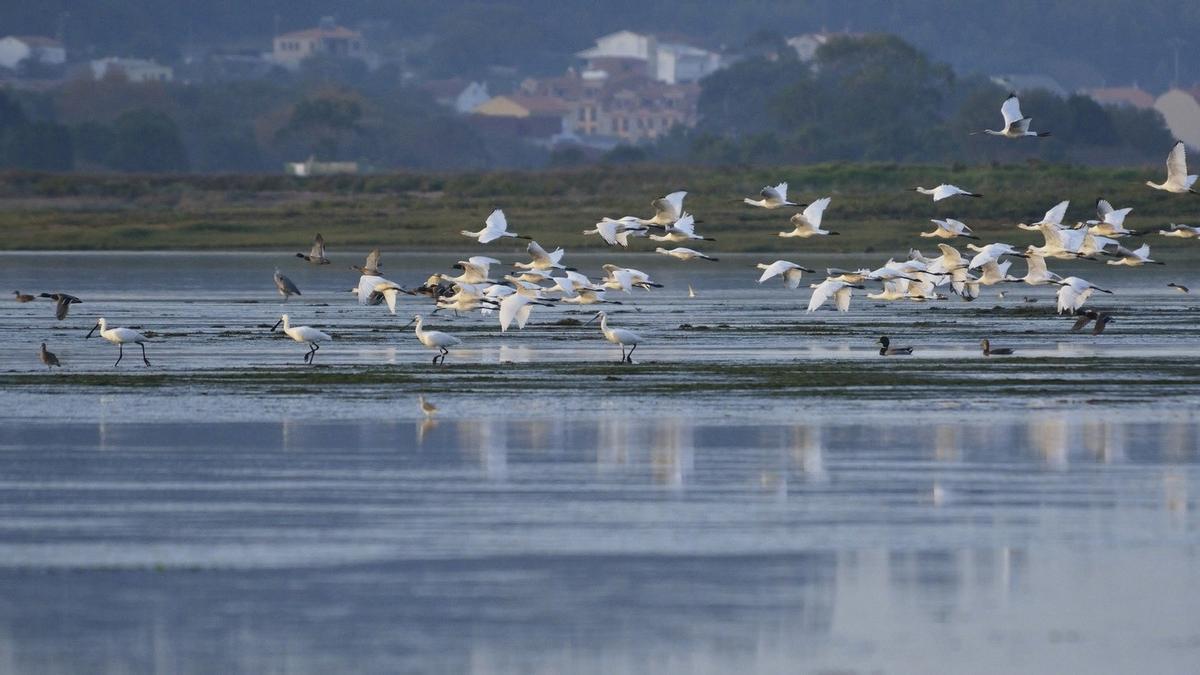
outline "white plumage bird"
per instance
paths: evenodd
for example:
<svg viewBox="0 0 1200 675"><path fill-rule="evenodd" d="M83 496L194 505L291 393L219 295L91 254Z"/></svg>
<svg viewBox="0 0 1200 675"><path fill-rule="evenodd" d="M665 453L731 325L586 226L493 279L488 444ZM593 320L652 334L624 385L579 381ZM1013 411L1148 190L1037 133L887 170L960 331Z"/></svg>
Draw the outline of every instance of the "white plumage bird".
<svg viewBox="0 0 1200 675"><path fill-rule="evenodd" d="M620 328L612 328L607 325L607 314L602 311L586 323L590 324L599 317L601 330L606 340L621 347L622 356L620 362L632 364L632 354L643 339L638 335L629 330ZM627 355L625 351L626 346L631 347Z"/></svg>
<svg viewBox="0 0 1200 675"><path fill-rule="evenodd" d="M396 314L396 301L399 294L405 292L403 288L397 284L380 276L362 275L359 281L357 292L359 303L363 305L376 305L385 300L391 314Z"/></svg>
<svg viewBox="0 0 1200 675"><path fill-rule="evenodd" d="M315 328L307 326L291 326L288 314L283 314L280 319L272 328L271 333L282 324L284 333L294 341L309 344L309 350L304 357L304 362L311 365L315 359L315 354L319 349L319 343L332 340L331 336Z"/></svg>
<svg viewBox="0 0 1200 675"><path fill-rule="evenodd" d="M803 272L811 273L815 271L785 260L778 260L770 264L762 263L757 264L756 268L764 271L758 280L759 285L767 280L776 276L782 276L784 284L789 288L794 289L799 287Z"/></svg>
<svg viewBox="0 0 1200 675"><path fill-rule="evenodd" d="M958 237L973 239L979 239L979 237L975 236L970 228L962 222L953 218L948 218L943 220L937 219L930 219L937 226L935 230L931 232L923 232L919 234L920 237L929 238L933 238L952 239Z"/></svg>
<svg viewBox="0 0 1200 675"><path fill-rule="evenodd" d="M1001 257L1005 255L1011 255L1019 257L1026 257L1026 254L1019 251L1009 244L1003 243L993 243L982 247L978 247L974 245L968 245L969 248L977 253L971 260L968 266L970 270L981 266L988 262L998 262Z"/></svg>
<svg viewBox="0 0 1200 675"><path fill-rule="evenodd" d="M712 257L690 248L680 247L669 249L659 247L655 249L657 253L673 257L682 261L689 261L697 258L710 261L718 261L718 258Z"/></svg>
<svg viewBox="0 0 1200 675"><path fill-rule="evenodd" d="M443 363L450 347L456 346L462 343L460 339L445 332L423 329L423 319L421 315L415 315L406 327L415 323L415 335L422 344L428 348L437 350L438 354L433 357L433 364Z"/></svg>
<svg viewBox="0 0 1200 675"><path fill-rule="evenodd" d="M971 192L950 184L941 184L934 188L925 188L920 186L913 188L914 191L926 195L932 196L934 202L960 195L964 196L978 198L983 196L980 194Z"/></svg>
<svg viewBox="0 0 1200 675"><path fill-rule="evenodd" d="M1081 308L1094 291L1110 294L1113 292L1095 286L1081 278L1073 276L1064 279L1058 283L1060 287L1057 294L1057 313L1072 313Z"/></svg>
<svg viewBox="0 0 1200 675"><path fill-rule="evenodd" d="M788 182L782 182L773 187L769 186L763 188L760 192L760 199L755 200L750 198L744 198L743 202L752 206L768 209L777 209L786 206L799 206L799 204L788 201L787 197L788 187Z"/></svg>
<svg viewBox="0 0 1200 675"><path fill-rule="evenodd" d="M838 235L838 232L820 229L824 211L831 202L831 197L824 197L809 204L803 212L792 215L789 221L795 228L791 231L777 233L781 237L788 238L792 237L805 238L818 235Z"/></svg>
<svg viewBox="0 0 1200 675"><path fill-rule="evenodd" d="M85 338L90 338L98 329L102 338L119 346L119 356L113 367L117 367L123 357L123 343L139 344L142 351L144 363L147 367L151 365L146 356L144 343L148 338L134 329L117 327L109 328L106 319L101 317Z"/></svg>
<svg viewBox="0 0 1200 675"><path fill-rule="evenodd" d="M477 232L462 230L461 234L468 237L477 239L481 244L486 244L501 238L507 237L527 240L531 238L508 231L508 224L505 215L501 209L495 209L486 220L484 228Z"/></svg>
<svg viewBox="0 0 1200 675"><path fill-rule="evenodd" d="M1005 127L999 130L985 129L975 133L981 133L1013 139L1028 137L1045 137L1050 136L1050 132L1032 132L1029 128L1032 118L1023 116L1020 109L1019 98L1015 93L1010 93L1008 97L1002 104L1001 111Z"/></svg>
<svg viewBox="0 0 1200 675"><path fill-rule="evenodd" d="M514 267L527 270L540 270L565 269L560 261L566 253L563 248L557 248L552 252L548 252L535 241L530 241L527 247L527 251L532 259L530 263L514 263Z"/></svg>
<svg viewBox="0 0 1200 675"><path fill-rule="evenodd" d="M813 312L831 298L833 298L838 311L848 312L851 299L852 289L864 289L864 286L849 283L831 278L827 279L820 283L811 285L813 292L807 307L807 312Z"/></svg>
<svg viewBox="0 0 1200 675"><path fill-rule="evenodd" d="M1166 163L1167 171L1167 178L1161 185L1147 180L1146 185L1153 188L1173 193L1197 193L1193 186L1197 180L1197 175L1187 175L1186 152L1183 141L1177 141L1168 155Z"/></svg>

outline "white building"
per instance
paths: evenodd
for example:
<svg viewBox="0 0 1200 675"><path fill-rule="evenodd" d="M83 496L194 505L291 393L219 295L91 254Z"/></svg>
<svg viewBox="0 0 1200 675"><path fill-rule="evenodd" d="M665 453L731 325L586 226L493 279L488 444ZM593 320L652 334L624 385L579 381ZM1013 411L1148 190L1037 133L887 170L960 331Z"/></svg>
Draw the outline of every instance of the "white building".
<svg viewBox="0 0 1200 675"><path fill-rule="evenodd" d="M1162 114L1170 131L1174 137L1194 149L1200 149L1200 102L1191 94L1178 88L1172 89L1158 97L1154 104L1154 108Z"/></svg>
<svg viewBox="0 0 1200 675"><path fill-rule="evenodd" d="M118 57L107 57L97 60L93 60L90 65L94 79L99 80L114 74L121 74L130 82L136 83L153 82L168 82L173 80L174 73L172 67L162 65L152 60Z"/></svg>
<svg viewBox="0 0 1200 675"><path fill-rule="evenodd" d="M11 69L16 69L19 65L27 60L37 63L48 65L62 65L66 60L65 49L61 43L54 39L37 36L8 36L0 39L0 66Z"/></svg>
<svg viewBox="0 0 1200 675"><path fill-rule="evenodd" d="M372 68L378 65L376 56L368 51L366 42L361 33L336 25L331 17L324 17L316 28L286 33L274 38L271 59L276 63L290 70L297 70L304 60L313 56L322 55L360 60Z"/></svg>
<svg viewBox="0 0 1200 675"><path fill-rule="evenodd" d="M587 70L608 72L612 75L636 73L670 84L694 82L725 66L720 54L681 43L660 43L655 36L641 34L626 30L603 36L597 39L594 47L576 53L577 57L587 61Z"/></svg>

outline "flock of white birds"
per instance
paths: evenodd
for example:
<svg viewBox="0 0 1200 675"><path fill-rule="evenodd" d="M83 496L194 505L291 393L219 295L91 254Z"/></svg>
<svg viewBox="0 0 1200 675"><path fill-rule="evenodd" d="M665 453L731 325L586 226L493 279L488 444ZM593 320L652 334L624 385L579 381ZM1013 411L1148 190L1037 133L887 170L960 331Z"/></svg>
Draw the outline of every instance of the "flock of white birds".
<svg viewBox="0 0 1200 675"><path fill-rule="evenodd" d="M1078 276L1062 277L1048 269L1047 259L1104 260L1110 265L1162 264L1151 258L1148 244L1130 250L1122 241L1138 234L1123 225L1132 208L1115 209L1105 200L1099 199L1096 219L1071 225L1064 224L1069 202L1058 203L1036 222L1016 226L1044 234L1045 244L1020 250L1008 243L966 244L973 255L967 257L948 243L937 243L940 255L930 258L913 249L906 260L891 259L876 269L847 270L828 267L825 279L810 285L809 313L831 301L838 311L849 312L854 290L866 290L868 281L882 286L865 297L878 301L946 299L943 288L969 301L979 296L983 287L1012 282L1057 286L1057 312L1077 314L1095 292L1112 293ZM353 266L362 275L353 291L362 305L385 305L394 315L400 295L425 295L435 302L433 311L476 312L496 316L501 331L524 328L536 307L566 303L584 306L609 302L607 293L660 288L645 271L609 264L603 266L603 276L595 280L563 264L564 249L548 251L535 241L511 230L503 210L495 209L480 230L460 232L482 245L506 239L528 240L529 262L516 262L508 275L495 270L500 260L479 254L454 263L458 275L434 274L420 287L409 289L382 276L380 250L371 251L362 267ZM584 234L597 235L609 245L627 248L634 239L645 238L661 244L654 252L683 261L719 260L687 245L714 240L697 233L695 217L684 209L685 191L676 191L653 201L653 217L603 218ZM792 230L778 232L783 239L838 235L822 227L822 217L832 200L826 196L803 205L789 200L787 182L762 188L757 198L742 199L747 206L771 210L803 207L788 218ZM1174 193L1195 193L1196 175L1187 175L1184 144L1178 141L1167 156L1167 178L1161 183L1146 182L1151 188ZM1050 135L1029 130L1031 118L1022 116L1015 93L1002 104L1003 129L977 132L1013 139ZM462 340L446 332L425 329L425 319L418 314L409 322L422 345L437 352L432 361L440 364ZM310 346L303 362L312 364L321 343L331 340L331 335L310 326L294 326L286 313L271 330L281 327L288 338ZM816 271L786 260L758 264L760 284L778 276L788 288L799 289L803 274ZM644 339L630 330L609 326L606 312L596 313L604 339L621 347L621 362L632 363L632 353ZM129 328L110 328L102 317L92 331L121 348L117 365L123 356L123 343L139 344L146 366L145 335ZM949 218L931 220L936 228L919 236L944 240L979 239L965 223ZM933 188L917 187L913 190L938 200L982 195L946 183ZM317 234L310 252L295 254L311 264L329 264L323 237ZM1200 238L1200 227L1173 224L1160 235L1185 238ZM284 299L301 293L296 285L276 268L274 281ZM65 294L42 294L57 299L60 320L76 297ZM885 336L879 340L882 355L912 353L910 347L891 347ZM1025 276L1010 276L1011 258L1023 258L1028 265ZM42 344L41 359L49 368L59 362ZM989 349L985 340L984 355L1010 353L1008 349ZM19 302L34 299L17 293Z"/></svg>

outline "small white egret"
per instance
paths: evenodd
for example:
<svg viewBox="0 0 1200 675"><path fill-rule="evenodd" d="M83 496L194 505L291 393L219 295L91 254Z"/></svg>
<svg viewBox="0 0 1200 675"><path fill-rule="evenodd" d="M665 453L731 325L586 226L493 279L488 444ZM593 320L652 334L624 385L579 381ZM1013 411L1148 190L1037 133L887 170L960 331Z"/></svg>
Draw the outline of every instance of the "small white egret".
<svg viewBox="0 0 1200 675"><path fill-rule="evenodd" d="M142 351L144 363L147 367L151 365L146 356L144 343L147 339L143 334L135 330L127 328L109 328L105 319L101 317L85 338L90 338L98 329L102 338L119 346L119 356L113 367L118 366L123 356L123 343L130 343L138 344Z"/></svg>
<svg viewBox="0 0 1200 675"><path fill-rule="evenodd" d="M1168 155L1166 163L1167 169L1167 177L1163 183L1157 184L1151 181L1146 181L1146 185L1155 189L1176 193L1197 193L1193 187L1197 179L1197 175L1187 175L1185 144L1178 140Z"/></svg>
<svg viewBox="0 0 1200 675"><path fill-rule="evenodd" d="M456 346L462 343L461 339L444 332L423 329L423 320L421 315L414 315L413 319L403 327L415 324L415 335L422 344L428 348L437 350L438 354L433 357L433 364L443 363L450 347Z"/></svg>
<svg viewBox="0 0 1200 675"><path fill-rule="evenodd" d="M307 326L291 326L288 314L283 314L280 319L271 329L272 334L282 323L284 333L296 342L307 343L310 348L304 357L304 362L311 365L315 360L315 354L320 348L318 343L332 340L331 336L317 329Z"/></svg>

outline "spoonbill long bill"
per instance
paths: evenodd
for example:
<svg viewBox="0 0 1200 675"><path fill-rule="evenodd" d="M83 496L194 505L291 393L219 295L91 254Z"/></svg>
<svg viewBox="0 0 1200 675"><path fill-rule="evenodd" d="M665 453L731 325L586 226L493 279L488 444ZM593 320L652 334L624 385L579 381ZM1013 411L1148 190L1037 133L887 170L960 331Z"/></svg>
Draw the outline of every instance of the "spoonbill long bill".
<svg viewBox="0 0 1200 675"><path fill-rule="evenodd" d="M931 189L918 186L912 189L922 194L932 196L934 202L940 201L955 196L960 195L978 198L983 196L981 194L970 192L956 186L948 184L941 184L936 187Z"/></svg>
<svg viewBox="0 0 1200 675"><path fill-rule="evenodd" d="M462 230L461 235L477 239L479 243L484 244L505 237L530 240L530 237L519 235L508 230L508 224L505 215L501 209L495 209L485 221L485 227L477 232Z"/></svg>
<svg viewBox="0 0 1200 675"><path fill-rule="evenodd" d="M1019 98L1015 93L1010 93L1007 99L1003 102L1001 110L1005 126L999 130L985 129L971 134L984 133L990 135L1014 139L1026 137L1045 137L1050 136L1050 132L1038 132L1028 131L1032 118L1023 116L1020 109Z"/></svg>
<svg viewBox="0 0 1200 675"><path fill-rule="evenodd" d="M1198 193L1193 187L1197 180L1197 175L1187 175L1185 147L1183 141L1177 141L1168 155L1166 163L1167 167L1167 176L1165 181L1159 185L1148 180L1145 184L1152 188L1174 193Z"/></svg>
<svg viewBox="0 0 1200 675"><path fill-rule="evenodd" d="M284 333L296 342L309 344L310 350L304 355L304 362L311 365L315 359L315 354L319 349L319 342L332 340L331 336L317 329L307 326L291 326L288 314L283 314L280 319L271 329L272 334L282 324Z"/></svg>
<svg viewBox="0 0 1200 675"><path fill-rule="evenodd" d="M600 322L600 328L606 340L621 347L622 356L619 362L632 364L632 354L642 340L640 336L626 329L607 327L607 314L601 311L583 325L589 325L598 318ZM625 351L627 345L631 346L627 355Z"/></svg>
<svg viewBox="0 0 1200 675"><path fill-rule="evenodd" d="M781 208L785 206L800 206L802 205L787 200L788 182L782 182L773 187L769 186L763 188L760 192L760 199L756 200L745 197L742 201L747 204L753 206L768 209L774 209Z"/></svg>
<svg viewBox="0 0 1200 675"><path fill-rule="evenodd" d="M423 329L423 319L421 315L415 315L405 328L415 323L415 335L422 344L428 348L437 350L439 353L433 357L433 364L443 363L450 347L459 345L463 342L458 338L444 332Z"/></svg>
<svg viewBox="0 0 1200 675"><path fill-rule="evenodd" d="M119 356L113 367L117 367L123 357L123 343L137 343L142 349L144 363L147 367L151 365L146 356L144 343L147 339L144 335L135 330L127 328L109 328L105 319L101 317L85 338L90 338L98 329L102 338L119 346Z"/></svg>

